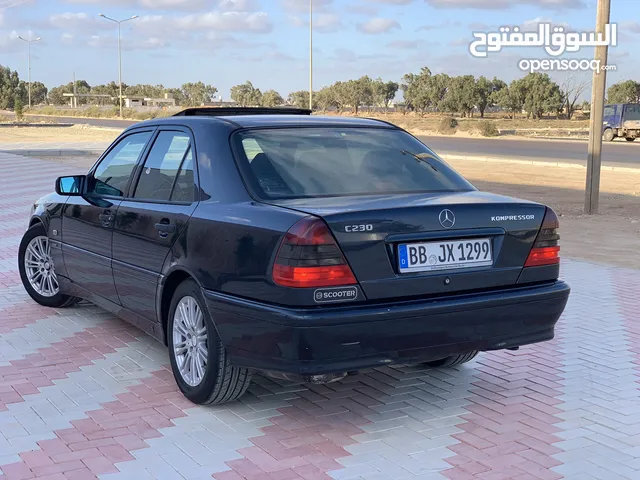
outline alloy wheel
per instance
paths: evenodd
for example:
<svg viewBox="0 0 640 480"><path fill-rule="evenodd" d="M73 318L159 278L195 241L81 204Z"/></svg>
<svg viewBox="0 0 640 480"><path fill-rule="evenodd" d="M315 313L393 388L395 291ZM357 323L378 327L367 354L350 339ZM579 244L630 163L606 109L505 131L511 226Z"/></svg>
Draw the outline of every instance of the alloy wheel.
<svg viewBox="0 0 640 480"><path fill-rule="evenodd" d="M208 354L208 333L203 312L195 299L190 296L185 296L180 301L175 310L173 322L173 346L176 363L182 379L191 387L199 386L206 374Z"/></svg>
<svg viewBox="0 0 640 480"><path fill-rule="evenodd" d="M24 258L25 271L29 282L32 288L40 295L47 297L52 297L58 294L59 290L59 286L53 262L51 257L50 244L47 236L39 236L32 239L27 246Z"/></svg>

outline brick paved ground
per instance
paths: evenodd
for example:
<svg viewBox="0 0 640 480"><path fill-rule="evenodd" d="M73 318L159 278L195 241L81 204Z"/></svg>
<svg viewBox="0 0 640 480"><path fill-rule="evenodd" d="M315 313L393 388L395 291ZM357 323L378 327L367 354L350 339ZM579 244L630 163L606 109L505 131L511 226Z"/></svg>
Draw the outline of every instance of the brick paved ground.
<svg viewBox="0 0 640 480"><path fill-rule="evenodd" d="M55 176L76 171L72 167L0 153L0 426L0 479L82 479L215 478L221 480L256 479L500 479L640 479L639 317L640 307L640 271L565 260L562 274L573 286L573 294L554 341L513 352L488 353L460 369L428 370L405 367L377 369L328 386L283 385L258 376L248 394L240 402L222 407L194 407L179 394L167 365L169 360L162 346L107 313L87 304L58 311L35 306L20 286L16 263L16 252L32 200L52 189Z"/></svg>

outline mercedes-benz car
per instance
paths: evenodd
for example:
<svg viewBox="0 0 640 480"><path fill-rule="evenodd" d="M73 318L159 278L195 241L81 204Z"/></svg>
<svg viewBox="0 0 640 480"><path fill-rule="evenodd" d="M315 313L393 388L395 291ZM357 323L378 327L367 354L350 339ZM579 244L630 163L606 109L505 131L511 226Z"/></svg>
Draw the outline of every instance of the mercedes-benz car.
<svg viewBox="0 0 640 480"><path fill-rule="evenodd" d="M481 351L511 349L553 339L555 326L566 305L571 288L559 279L558 217L545 205L479 191L418 139L397 126L375 119L315 116L302 109L195 108L169 118L142 122L125 130L86 174L58 178L54 192L36 201L19 252L19 269L26 292L39 304L55 308L69 307L82 298L109 310L167 345L176 382L186 397L197 404L222 403L238 399L248 387L253 371L301 382L331 382L365 369L394 364L451 367L470 361Z"/></svg>

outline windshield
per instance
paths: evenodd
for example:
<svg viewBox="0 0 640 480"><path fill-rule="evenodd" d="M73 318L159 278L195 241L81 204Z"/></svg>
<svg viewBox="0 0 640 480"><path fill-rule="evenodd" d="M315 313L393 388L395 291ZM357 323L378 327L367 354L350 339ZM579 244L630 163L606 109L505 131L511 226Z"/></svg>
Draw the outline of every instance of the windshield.
<svg viewBox="0 0 640 480"><path fill-rule="evenodd" d="M272 199L328 196L469 191L475 188L470 184L421 143L405 132L398 130L375 128L279 128L241 131L235 134L232 140L239 157L241 171L259 197Z"/></svg>

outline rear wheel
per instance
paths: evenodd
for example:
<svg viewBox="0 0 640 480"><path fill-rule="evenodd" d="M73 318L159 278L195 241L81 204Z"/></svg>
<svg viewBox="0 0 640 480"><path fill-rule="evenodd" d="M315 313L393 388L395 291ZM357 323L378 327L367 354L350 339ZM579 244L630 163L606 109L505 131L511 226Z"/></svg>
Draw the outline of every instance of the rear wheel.
<svg viewBox="0 0 640 480"><path fill-rule="evenodd" d="M44 306L57 308L73 306L81 299L61 294L50 249L50 243L43 225L39 223L30 228L23 236L18 253L19 272L24 287L31 298L39 304Z"/></svg>
<svg viewBox="0 0 640 480"><path fill-rule="evenodd" d="M609 142L614 140L615 136L615 135L612 129L609 128L605 130L603 134L603 138L604 140Z"/></svg>
<svg viewBox="0 0 640 480"><path fill-rule="evenodd" d="M636 137L626 137L626 141L631 142L635 141Z"/></svg>
<svg viewBox="0 0 640 480"><path fill-rule="evenodd" d="M479 352L477 351L472 351L464 354L451 356L437 361L425 362L424 365L430 367L434 368L443 367L452 367L460 365L469 362L477 356Z"/></svg>
<svg viewBox="0 0 640 480"><path fill-rule="evenodd" d="M199 286L192 280L186 280L179 286L174 294L169 312L168 329L167 334L171 365L178 386L187 399L196 404L221 404L237 400L244 394L250 384L251 374L248 369L230 366L227 355L208 312Z"/></svg>

